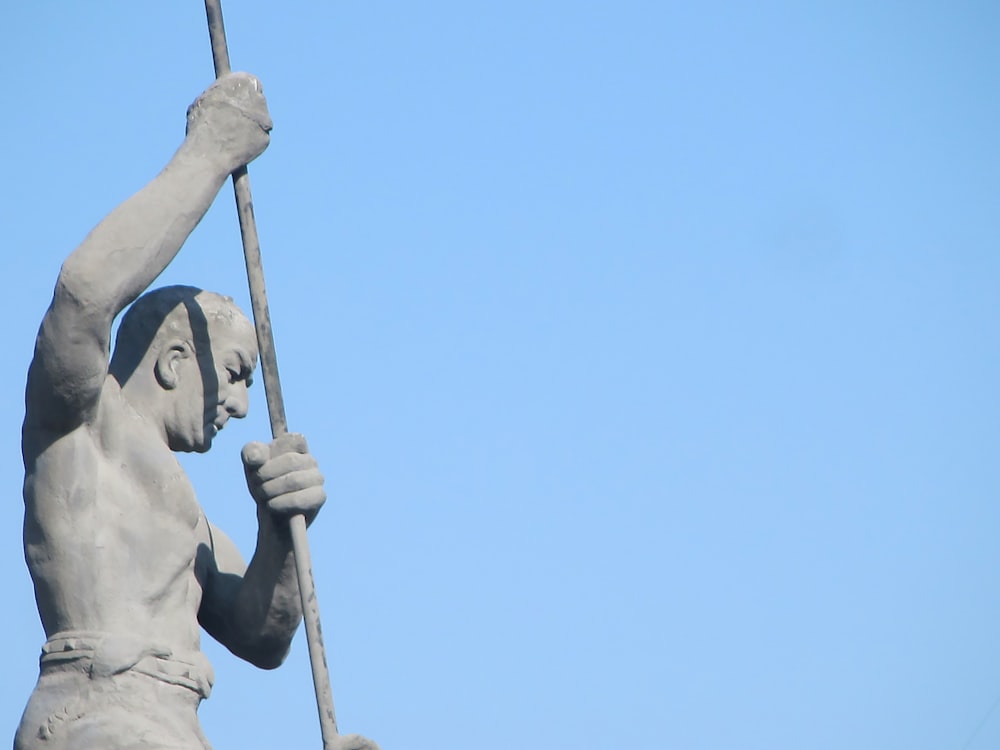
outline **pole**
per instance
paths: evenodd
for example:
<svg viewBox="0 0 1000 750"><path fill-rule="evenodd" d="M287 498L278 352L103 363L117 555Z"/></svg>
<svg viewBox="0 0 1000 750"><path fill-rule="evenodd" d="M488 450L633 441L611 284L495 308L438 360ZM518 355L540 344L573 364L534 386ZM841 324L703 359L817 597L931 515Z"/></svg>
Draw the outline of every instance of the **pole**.
<svg viewBox="0 0 1000 750"><path fill-rule="evenodd" d="M261 256L247 168L243 165L232 176L245 258L253 314L258 341L259 353L272 434L276 438L288 432L266 294ZM324 750L335 750L338 732L328 668L326 660L304 515L298 514L289 519L295 561ZM220 0L205 0L216 78L229 74L231 70Z"/></svg>

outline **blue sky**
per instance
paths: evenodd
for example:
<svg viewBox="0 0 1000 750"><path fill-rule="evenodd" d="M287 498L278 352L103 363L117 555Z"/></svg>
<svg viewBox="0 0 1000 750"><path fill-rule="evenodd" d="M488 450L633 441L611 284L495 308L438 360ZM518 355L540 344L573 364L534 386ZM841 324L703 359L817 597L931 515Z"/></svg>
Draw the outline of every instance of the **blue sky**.
<svg viewBox="0 0 1000 750"><path fill-rule="evenodd" d="M233 65L262 77L275 124L271 148L250 168L290 427L306 434L327 475L331 500L310 532L340 725L394 748L618 747L985 750L1000 742L1000 576L999 440L1000 321L1000 7L988 2L657 2L313 3L297 8L249 0L224 6ZM0 691L0 723L12 735L36 676L41 633L20 548L20 395L36 329L62 260L104 214L156 174L182 139L185 108L213 77L201 3L15 3L0 54L8 104L0 129L6 148L0 198L7 286L0 308L9 328L0 438L8 494L0 565L10 600L2 630L8 660ZM281 671L256 672L205 639L218 684L200 714L215 748L320 747L302 635ZM255 514L242 486L239 447L268 433L262 389L256 388L250 418L227 429L210 455L184 460L208 514L250 553ZM227 187L162 282L191 283L231 294L248 307L232 193Z"/></svg>

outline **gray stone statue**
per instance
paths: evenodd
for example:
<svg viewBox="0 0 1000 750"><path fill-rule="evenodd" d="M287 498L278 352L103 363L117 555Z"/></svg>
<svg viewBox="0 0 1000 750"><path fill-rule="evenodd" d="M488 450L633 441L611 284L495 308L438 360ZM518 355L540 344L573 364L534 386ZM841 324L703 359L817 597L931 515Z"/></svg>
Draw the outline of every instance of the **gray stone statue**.
<svg viewBox="0 0 1000 750"><path fill-rule="evenodd" d="M140 296L174 258L232 171L252 160L268 146L271 121L258 80L246 74L230 74L210 86L188 110L186 138L161 174L109 214L65 261L40 329L28 376L23 440L25 517L24 548L47 641L42 648L39 678L17 731L14 750L203 750L208 747L195 711L212 688L212 669L199 649L201 627L239 657L267 670L282 664L302 616L287 518L301 512L311 522L325 501L323 478L301 435L286 435L270 443L250 443L241 451L248 487L256 504L259 529L255 552L248 566L231 540L208 520L173 451L206 452L229 419L245 417L257 350L253 326L229 298L190 287L167 287ZM376 745L356 735L338 737L339 750L363 750ZM119 328L113 354L110 350L112 322L134 299Z"/></svg>

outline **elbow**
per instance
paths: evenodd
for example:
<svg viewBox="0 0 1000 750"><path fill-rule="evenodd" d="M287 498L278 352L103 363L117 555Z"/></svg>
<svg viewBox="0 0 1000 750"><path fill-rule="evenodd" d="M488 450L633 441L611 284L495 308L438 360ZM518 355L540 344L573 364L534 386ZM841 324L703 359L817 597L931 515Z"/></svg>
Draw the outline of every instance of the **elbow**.
<svg viewBox="0 0 1000 750"><path fill-rule="evenodd" d="M265 670L272 670L278 668L285 662L290 650L290 642L283 643L259 643L252 647L232 650L234 654L258 668Z"/></svg>
<svg viewBox="0 0 1000 750"><path fill-rule="evenodd" d="M103 268L98 268L97 264L85 262L86 258L79 258L75 253L65 260L58 275L53 298L66 304L72 304L82 308L92 307L101 298L101 271L107 271Z"/></svg>
<svg viewBox="0 0 1000 750"><path fill-rule="evenodd" d="M286 651L282 653L262 655L250 661L257 668L264 670L273 670L281 666L287 658L288 652Z"/></svg>
<svg viewBox="0 0 1000 750"><path fill-rule="evenodd" d="M113 319L124 306L108 286L106 281L95 275L93 269L75 268L70 258L66 260L55 285L50 313L57 311L69 315L79 322L78 327L88 325L98 330L110 329Z"/></svg>

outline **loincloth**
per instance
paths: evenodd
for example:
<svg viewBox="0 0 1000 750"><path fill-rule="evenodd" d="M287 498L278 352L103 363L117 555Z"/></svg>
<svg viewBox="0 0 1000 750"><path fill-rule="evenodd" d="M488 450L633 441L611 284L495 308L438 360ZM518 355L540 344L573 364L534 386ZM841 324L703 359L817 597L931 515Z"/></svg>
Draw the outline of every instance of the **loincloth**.
<svg viewBox="0 0 1000 750"><path fill-rule="evenodd" d="M52 636L42 647L40 666L42 672L63 665L71 665L84 669L91 678L107 677L128 672L145 675L167 684L188 688L202 699L209 697L214 679L213 670L207 658L199 651L180 653L167 647L153 645L132 636L86 631L63 631Z"/></svg>

